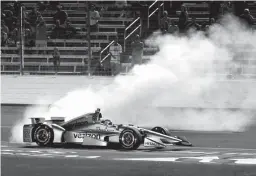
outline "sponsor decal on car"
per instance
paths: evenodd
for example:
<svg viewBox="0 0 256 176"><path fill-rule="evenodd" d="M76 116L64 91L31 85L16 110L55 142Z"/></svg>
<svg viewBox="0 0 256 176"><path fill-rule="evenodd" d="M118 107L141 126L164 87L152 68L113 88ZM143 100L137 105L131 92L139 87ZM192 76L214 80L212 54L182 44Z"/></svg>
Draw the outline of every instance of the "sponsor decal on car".
<svg viewBox="0 0 256 176"><path fill-rule="evenodd" d="M152 147L150 146L158 147L162 147L165 146L160 144L160 143L154 141L147 138L145 138L144 145L146 147Z"/></svg>
<svg viewBox="0 0 256 176"><path fill-rule="evenodd" d="M89 133L75 133L74 136L74 138L82 138L83 139L85 137L90 137L96 139L100 139L100 135L99 134Z"/></svg>

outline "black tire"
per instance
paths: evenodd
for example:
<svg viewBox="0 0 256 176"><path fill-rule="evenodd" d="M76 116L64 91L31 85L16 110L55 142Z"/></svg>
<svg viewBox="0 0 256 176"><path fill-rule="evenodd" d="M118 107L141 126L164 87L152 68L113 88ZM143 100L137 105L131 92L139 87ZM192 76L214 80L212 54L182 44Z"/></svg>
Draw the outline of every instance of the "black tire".
<svg viewBox="0 0 256 176"><path fill-rule="evenodd" d="M135 150L141 145L142 141L142 136L138 130L134 128L125 128L120 134L119 138L119 142L121 146L122 149L129 150Z"/></svg>
<svg viewBox="0 0 256 176"><path fill-rule="evenodd" d="M41 125L39 126L35 129L34 136L35 141L39 146L43 147L47 147L52 146L54 137L53 131L49 126L45 125Z"/></svg>
<svg viewBox="0 0 256 176"><path fill-rule="evenodd" d="M170 136L172 134L169 132L170 131L166 129L161 127L155 127L150 130L152 131L162 134Z"/></svg>

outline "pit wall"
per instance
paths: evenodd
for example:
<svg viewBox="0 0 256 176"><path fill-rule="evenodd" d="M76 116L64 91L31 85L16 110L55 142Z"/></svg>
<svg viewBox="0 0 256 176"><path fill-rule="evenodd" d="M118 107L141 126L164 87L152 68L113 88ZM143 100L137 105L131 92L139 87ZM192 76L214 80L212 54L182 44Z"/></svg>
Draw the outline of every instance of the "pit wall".
<svg viewBox="0 0 256 176"><path fill-rule="evenodd" d="M50 104L64 96L69 92L73 90L80 89L86 89L89 85L95 89L99 89L107 85L112 83L114 79L113 77L99 77L77 76L17 76L1 75L1 104ZM194 97L186 96L186 100L181 100L179 94L173 95L171 99L166 98L164 97L159 99L159 107L162 101L166 103L162 106L177 107L191 107L210 108L214 107L223 108L248 108L252 109L256 108L256 81L252 80L242 80L244 81L233 80L217 81L216 84L219 90L210 90L204 98L199 100ZM43 97L46 99L42 102L37 101ZM224 102L222 98L224 95L228 101ZM216 98L217 94L220 98Z"/></svg>

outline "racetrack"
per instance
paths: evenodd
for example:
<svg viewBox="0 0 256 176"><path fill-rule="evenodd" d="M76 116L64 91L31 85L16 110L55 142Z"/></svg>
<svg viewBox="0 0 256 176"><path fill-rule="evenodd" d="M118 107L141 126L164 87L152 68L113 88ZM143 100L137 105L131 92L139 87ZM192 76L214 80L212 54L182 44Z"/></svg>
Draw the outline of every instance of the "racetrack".
<svg viewBox="0 0 256 176"><path fill-rule="evenodd" d="M72 148L68 147L54 148L40 148L32 146L25 146L22 144L14 144L8 142L11 127L17 120L21 118L25 109L23 106L2 106L1 118L2 122L1 132L1 141L2 175L17 175L45 175L50 173L50 175L77 175L81 174L92 175L104 174L111 175L199 175L221 175L225 176L230 175L243 176L241 175L251 176L256 175L256 127L254 126L242 133L210 132L201 132L175 131L173 135L185 135L196 147L184 147L180 148L174 147L161 150L153 150L141 148L137 151L123 151L100 148Z"/></svg>

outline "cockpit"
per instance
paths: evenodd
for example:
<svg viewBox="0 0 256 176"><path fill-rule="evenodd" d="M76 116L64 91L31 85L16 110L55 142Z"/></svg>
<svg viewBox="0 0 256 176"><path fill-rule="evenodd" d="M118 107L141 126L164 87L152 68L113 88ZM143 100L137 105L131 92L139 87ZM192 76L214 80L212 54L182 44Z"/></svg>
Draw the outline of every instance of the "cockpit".
<svg viewBox="0 0 256 176"><path fill-rule="evenodd" d="M112 122L109 120L101 120L102 118L102 113L101 115L100 110L99 108L93 113L88 113L75 118L63 123L62 126L63 127L67 129L67 128L71 128L78 127L84 126L97 123L101 123L105 125L112 125Z"/></svg>

